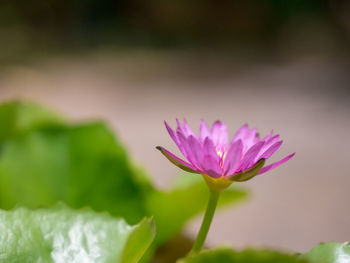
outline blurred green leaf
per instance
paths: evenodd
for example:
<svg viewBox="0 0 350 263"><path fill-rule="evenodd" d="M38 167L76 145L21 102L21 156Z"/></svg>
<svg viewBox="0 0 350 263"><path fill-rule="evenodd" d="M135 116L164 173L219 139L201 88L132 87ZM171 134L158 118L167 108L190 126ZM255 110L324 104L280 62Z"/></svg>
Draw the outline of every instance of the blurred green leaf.
<svg viewBox="0 0 350 263"><path fill-rule="evenodd" d="M124 219L114 218L107 213L97 213L87 208L79 210L73 210L62 204L59 204L52 208L43 208L32 210L25 208L18 208L12 211L0 211L0 262L13 263L28 263L41 262L46 263L63 262L110 263L114 262L127 263L136 263L149 246L153 240L155 231L152 219L144 219L139 224L132 226L128 225Z"/></svg>
<svg viewBox="0 0 350 263"><path fill-rule="evenodd" d="M278 252L266 250L257 250L249 249L242 251L235 251L231 249L227 248L221 248L214 250L208 250L204 251L197 255L191 255L184 259L178 261L178 263L234 263L307 263L307 261L299 258L294 255L285 254Z"/></svg>
<svg viewBox="0 0 350 263"><path fill-rule="evenodd" d="M302 255L301 254L301 258L307 259L311 262L316 263L349 263L350 261L350 244L349 242L343 243L339 243L332 242L328 243L321 243L317 246L308 252Z"/></svg>
<svg viewBox="0 0 350 263"><path fill-rule="evenodd" d="M148 196L148 206L150 214L154 216L156 223L158 232L155 243L162 243L166 240L179 233L187 221L204 211L206 207L209 194L208 188L201 175L193 174L186 174L178 178L180 179L170 192L154 191ZM223 192L219 200L219 207L235 203L244 199L247 195L247 192L233 185Z"/></svg>
<svg viewBox="0 0 350 263"><path fill-rule="evenodd" d="M136 223L147 214L144 205L143 191L134 180L133 172L124 149L104 124L97 123L71 127L59 127L33 130L29 133L22 134L8 139L2 146L2 151L0 157L0 207L11 210L16 204L32 207L43 205L51 205L61 200L75 209L87 205L98 211L106 210L116 215L125 217L129 223Z"/></svg>
<svg viewBox="0 0 350 263"><path fill-rule="evenodd" d="M35 128L51 126L52 125L63 125L64 123L63 119L57 114L40 106L40 105L33 103L27 103L19 101L9 101L11 102L4 103L0 105L0 144L6 139L16 134L25 132Z"/></svg>
<svg viewBox="0 0 350 263"><path fill-rule="evenodd" d="M124 263L139 262L142 257L150 246L154 238L156 233L156 229L153 218L149 219L145 218L137 225L134 230L130 235L123 252L122 261L120 262Z"/></svg>
<svg viewBox="0 0 350 263"><path fill-rule="evenodd" d="M36 262L51 263L68 262L72 263L76 262L95 263L136 263L149 246L153 239L154 235L154 225L152 219L144 219L139 224L132 226L128 225L124 219L120 219L114 218L106 213L97 213L89 209L73 210L62 204L59 204L52 208L42 208L34 210L30 210L27 208L18 208L12 211L0 211L0 262L13 263L32 263Z"/></svg>

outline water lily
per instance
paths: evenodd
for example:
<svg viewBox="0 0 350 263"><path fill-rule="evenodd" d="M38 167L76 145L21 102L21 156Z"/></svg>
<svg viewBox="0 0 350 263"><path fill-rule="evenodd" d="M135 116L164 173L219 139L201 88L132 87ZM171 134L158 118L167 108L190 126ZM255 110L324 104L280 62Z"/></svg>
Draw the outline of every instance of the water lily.
<svg viewBox="0 0 350 263"><path fill-rule="evenodd" d="M261 139L258 134L256 128L250 129L247 124L243 125L234 135L230 143L226 125L220 121L215 121L210 130L204 121L200 120L200 131L198 136L195 135L185 119L182 126L178 119L176 133L165 121L165 125L170 135L187 161L181 159L162 147L157 147L171 162L183 170L208 176L206 179L210 182L225 183L229 184L233 181L245 181L250 179L256 175L265 173L284 163L294 156L294 153L287 156L281 160L264 167L265 162L280 148L283 142L278 134L274 136L273 132Z"/></svg>
<svg viewBox="0 0 350 263"><path fill-rule="evenodd" d="M272 130L270 134L261 139L256 128L251 129L245 124L235 133L230 141L226 125L220 121L216 121L210 129L204 121L200 120L199 134L198 136L192 131L185 119L182 125L177 118L177 128L175 132L165 121L165 125L170 135L187 161L178 157L161 146L156 147L174 164L180 168L188 172L202 174L208 185L210 190L210 197L200 231L195 242L192 252L198 252L203 245L209 229L216 207L220 192L225 189L234 182L239 182L246 181L259 174L265 173L273 169L286 162L293 157L295 153L291 154L276 162L265 166L265 162L280 148L283 142L278 134L274 135Z"/></svg>

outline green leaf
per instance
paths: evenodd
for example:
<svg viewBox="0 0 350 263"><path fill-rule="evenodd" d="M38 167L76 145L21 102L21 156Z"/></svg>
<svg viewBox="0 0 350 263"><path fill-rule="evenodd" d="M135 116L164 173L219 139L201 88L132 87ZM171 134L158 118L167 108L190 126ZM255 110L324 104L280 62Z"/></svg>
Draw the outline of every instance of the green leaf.
<svg viewBox="0 0 350 263"><path fill-rule="evenodd" d="M60 204L52 208L42 208L34 210L30 210L27 208L18 208L12 211L0 211L0 262L13 263L60 263L62 262L79 263L83 262L88 263L137 263L152 241L154 236L154 227L152 219L144 219L139 224L132 226L128 225L124 219L120 219L114 218L106 213L98 213L94 212L90 209L73 210L64 205Z"/></svg>
<svg viewBox="0 0 350 263"><path fill-rule="evenodd" d="M187 221L204 211L208 201L209 191L207 186L202 177L202 176L194 174L185 174L179 178L179 180L173 189L170 192L154 191L148 196L148 208L152 216L153 214L157 227L157 232L158 232L155 243L162 243L180 232ZM235 186L232 186L223 192L219 200L219 206L224 206L229 204L233 204L244 199L247 195L247 193L241 189Z"/></svg>
<svg viewBox="0 0 350 263"><path fill-rule="evenodd" d="M0 143L12 136L16 134L25 132L35 128L51 126L56 125L64 125L63 119L57 114L38 105L34 103L29 103L18 101L12 101L0 105Z"/></svg>
<svg viewBox="0 0 350 263"><path fill-rule="evenodd" d="M231 249L227 248L221 248L214 250L210 250L204 251L197 255L191 255L184 259L178 261L178 263L234 263L307 263L307 261L299 258L295 255L285 254L278 252L266 250L257 250L249 249L242 251L235 251Z"/></svg>
<svg viewBox="0 0 350 263"><path fill-rule="evenodd" d="M350 244L349 242L343 243L339 243L332 242L328 243L321 243L317 246L308 252L302 255L301 254L301 258L307 259L311 262L318 263L349 263L350 261Z"/></svg>
<svg viewBox="0 0 350 263"><path fill-rule="evenodd" d="M134 231L130 235L125 247L122 258L122 263L138 262L142 257L152 242L155 236L156 230L155 225L153 219L144 219L135 227Z"/></svg>
<svg viewBox="0 0 350 263"><path fill-rule="evenodd" d="M98 211L106 210L115 215L125 217L128 222L133 224L137 222L143 217L148 214L144 206L144 189L135 181L132 169L124 149L104 124L98 123L66 127L43 128L9 138L2 146L0 158L0 207L6 209L12 209L16 204L32 207L54 204L58 201L63 201L75 209L87 205Z"/></svg>

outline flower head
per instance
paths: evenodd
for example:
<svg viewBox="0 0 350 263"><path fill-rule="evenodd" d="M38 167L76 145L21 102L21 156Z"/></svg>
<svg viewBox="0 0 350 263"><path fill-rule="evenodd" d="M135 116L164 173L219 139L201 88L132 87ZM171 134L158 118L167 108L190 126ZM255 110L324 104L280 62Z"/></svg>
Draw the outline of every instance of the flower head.
<svg viewBox="0 0 350 263"><path fill-rule="evenodd" d="M228 132L225 124L219 121L215 122L210 129L204 121L200 120L200 131L198 137L193 133L185 119L182 124L177 120L178 127L175 132L165 121L165 125L170 135L187 161L181 159L162 147L156 147L174 164L186 171L205 175L205 179L211 181L219 181L215 179L226 179L221 182L231 181L246 181L258 174L262 174L284 163L294 156L295 153L291 154L279 161L266 166L264 166L266 160L270 158L280 147L283 141L279 139L279 135L273 135L273 132L261 139L255 128L249 129L248 125L243 125L234 135L231 141L229 142Z"/></svg>

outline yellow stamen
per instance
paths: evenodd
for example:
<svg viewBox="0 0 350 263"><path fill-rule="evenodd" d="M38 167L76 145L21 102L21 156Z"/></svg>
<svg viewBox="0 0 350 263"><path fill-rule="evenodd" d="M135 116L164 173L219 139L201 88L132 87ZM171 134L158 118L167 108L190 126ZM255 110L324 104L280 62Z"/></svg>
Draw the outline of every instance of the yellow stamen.
<svg viewBox="0 0 350 263"><path fill-rule="evenodd" d="M223 147L216 147L216 152L220 159L219 164L222 169L227 153L226 149L223 145Z"/></svg>

